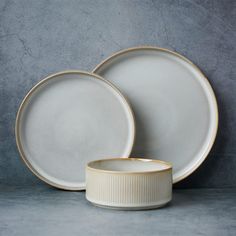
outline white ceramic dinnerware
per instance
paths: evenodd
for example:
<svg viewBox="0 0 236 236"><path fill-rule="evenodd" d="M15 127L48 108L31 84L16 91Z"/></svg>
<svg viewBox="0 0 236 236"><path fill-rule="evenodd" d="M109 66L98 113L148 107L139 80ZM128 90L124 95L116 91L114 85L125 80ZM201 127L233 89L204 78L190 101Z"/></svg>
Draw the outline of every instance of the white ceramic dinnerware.
<svg viewBox="0 0 236 236"><path fill-rule="evenodd" d="M104 156L115 156L128 157L131 151L133 144L135 131L133 114L126 100L118 90L110 83L98 76L91 73L79 71L67 71L52 75L41 81L31 89L24 99L18 111L16 122L16 139L18 148L22 158L26 164L34 174L47 183L59 188L70 190L78 190L85 189L85 168L88 161L94 160Z"/></svg>
<svg viewBox="0 0 236 236"><path fill-rule="evenodd" d="M136 122L136 141L132 155L148 157L149 156L156 157L161 160L167 161L173 163L173 180L175 184L189 175L203 162L210 150L214 142L217 131L218 123L218 112L217 105L214 93L208 81L201 71L191 62L183 56L169 50L155 47L139 47L121 51L113 55L98 65L93 72L102 76L116 85L129 100L134 111Z"/></svg>
<svg viewBox="0 0 236 236"><path fill-rule="evenodd" d="M171 201L172 195L172 168L170 164L162 161L145 159L131 158L117 158L113 159L106 159L89 162L86 169L86 196L87 200L98 206L117 209L128 210L135 210L157 208L162 206Z"/></svg>

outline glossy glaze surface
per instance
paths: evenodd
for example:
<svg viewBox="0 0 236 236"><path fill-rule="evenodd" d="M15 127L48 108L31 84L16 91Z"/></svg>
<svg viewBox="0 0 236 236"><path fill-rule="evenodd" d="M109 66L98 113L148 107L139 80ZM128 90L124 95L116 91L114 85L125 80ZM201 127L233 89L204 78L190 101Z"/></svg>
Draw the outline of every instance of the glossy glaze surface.
<svg viewBox="0 0 236 236"><path fill-rule="evenodd" d="M138 47L121 51L109 57L95 68L94 72L102 76L117 85L129 99L134 111L137 123L137 139L134 149L134 155L151 156L161 160L167 161L173 163L173 181L177 182L185 178L195 170L203 161L206 157L212 146L216 135L218 124L218 110L214 93L208 81L198 68L187 59L178 54L165 49L150 47Z"/></svg>
<svg viewBox="0 0 236 236"><path fill-rule="evenodd" d="M84 189L85 185L85 167L87 162L103 156L111 155L124 157L128 157L133 145L134 135L134 121L132 112L126 100L115 87L101 78L89 73L76 71L68 71L49 76L34 87L25 98L19 110L16 123L16 135L18 147L23 159L29 168L40 178L46 182L54 186L65 189Z"/></svg>

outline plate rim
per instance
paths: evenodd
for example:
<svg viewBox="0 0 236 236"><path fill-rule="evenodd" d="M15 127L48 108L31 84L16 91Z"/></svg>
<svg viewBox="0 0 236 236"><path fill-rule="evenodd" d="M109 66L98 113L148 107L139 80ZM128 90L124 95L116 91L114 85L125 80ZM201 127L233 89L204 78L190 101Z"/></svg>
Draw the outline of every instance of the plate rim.
<svg viewBox="0 0 236 236"><path fill-rule="evenodd" d="M109 63L109 61L117 57L130 52L137 51L146 50L155 51L159 51L171 54L185 61L197 71L203 79L202 81L204 82L206 86L212 101L214 110L215 122L213 132L207 147L202 156L196 163L183 174L180 176L174 179L174 176L173 179L173 183L175 184L183 180L189 176L195 171L197 170L207 157L211 150L215 141L217 134L219 122L219 113L216 96L212 87L209 80L207 78L197 65L196 65L190 60L186 57L180 54L175 51L165 48L154 46L145 45L141 45L141 46L130 47L122 50L120 50L112 54L103 60L97 65L95 67L92 71L92 73L97 73L97 72L104 64Z"/></svg>
<svg viewBox="0 0 236 236"><path fill-rule="evenodd" d="M66 70L58 72L49 75L45 77L35 84L26 94L20 104L17 111L15 122L15 137L17 149L23 162L34 175L47 184L48 184L59 189L75 191L80 190L85 190L86 186L85 182L81 183L79 187L73 187L55 183L42 175L35 169L27 158L24 152L20 136L20 119L24 108L27 104L27 101L30 99L34 92L49 80L61 75L73 74L84 75L90 76L103 82L109 86L123 100L128 111L130 115L130 124L132 124L131 135L131 140L127 155L125 158L129 157L132 151L134 144L135 140L136 128L136 124L134 114L131 105L127 99L122 93L114 84L100 76L94 73L81 70Z"/></svg>

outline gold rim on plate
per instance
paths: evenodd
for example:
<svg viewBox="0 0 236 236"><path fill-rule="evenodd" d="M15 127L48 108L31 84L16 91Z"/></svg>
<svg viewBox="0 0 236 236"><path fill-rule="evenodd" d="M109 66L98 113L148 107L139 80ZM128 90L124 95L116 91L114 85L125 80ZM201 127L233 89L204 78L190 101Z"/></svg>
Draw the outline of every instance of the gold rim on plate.
<svg viewBox="0 0 236 236"><path fill-rule="evenodd" d="M21 143L20 132L20 121L22 113L23 110L31 96L35 91L49 80L54 78L60 75L71 74L87 75L104 82L117 92L120 97L124 100L125 104L127 107L131 117L133 126L132 129L132 141L128 151L128 156L130 155L135 139L135 121L133 112L131 107L128 101L116 86L111 83L100 76L90 72L87 72L79 70L65 70L67 71L62 71L48 76L40 81L35 85L31 88L22 101L19 107L16 118L15 125L15 134L17 147L21 158L26 165L33 174L46 183L57 188L65 190L85 190L85 185L83 184L79 184L82 186L76 187L71 187L62 185L55 183L48 179L43 176L39 173L35 169L28 160L25 154Z"/></svg>
<svg viewBox="0 0 236 236"><path fill-rule="evenodd" d="M128 52L143 50L151 50L165 52L176 56L188 63L194 68L195 68L202 77L203 78L206 85L211 96L215 112L215 118L216 120L215 125L213 130L213 134L207 148L202 156L194 166L186 171L183 175L175 179L173 183L176 183L184 179L190 175L201 165L208 155L213 145L216 138L218 128L219 118L217 102L216 98L211 85L209 81L200 69L191 61L184 56L178 53L168 49L159 47L151 46L136 46L138 47L133 47L118 51L107 58L97 65L92 71L93 73L97 73L99 70L101 66L113 59Z"/></svg>

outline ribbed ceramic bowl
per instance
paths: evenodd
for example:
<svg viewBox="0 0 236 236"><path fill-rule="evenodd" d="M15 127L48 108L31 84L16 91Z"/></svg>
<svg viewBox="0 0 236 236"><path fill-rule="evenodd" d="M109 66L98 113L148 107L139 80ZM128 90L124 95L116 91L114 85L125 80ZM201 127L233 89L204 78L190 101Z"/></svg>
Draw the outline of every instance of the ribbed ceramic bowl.
<svg viewBox="0 0 236 236"><path fill-rule="evenodd" d="M146 159L132 158L116 158L114 159L108 159L93 161L87 164L86 171L86 196L87 200L98 206L119 209L133 210L157 208L164 205L170 201L172 197L172 168L171 164L162 161Z"/></svg>

